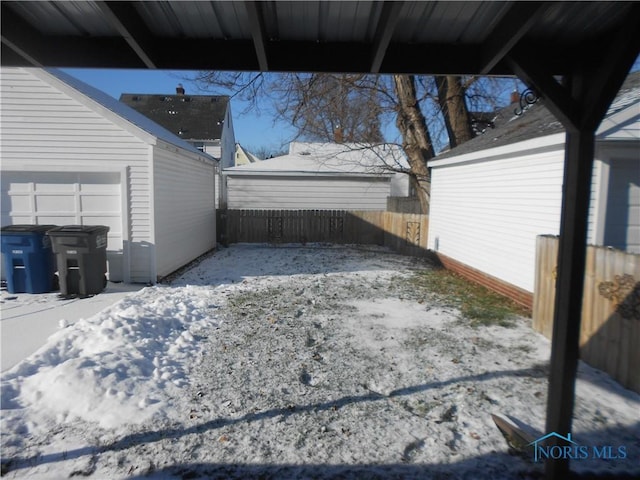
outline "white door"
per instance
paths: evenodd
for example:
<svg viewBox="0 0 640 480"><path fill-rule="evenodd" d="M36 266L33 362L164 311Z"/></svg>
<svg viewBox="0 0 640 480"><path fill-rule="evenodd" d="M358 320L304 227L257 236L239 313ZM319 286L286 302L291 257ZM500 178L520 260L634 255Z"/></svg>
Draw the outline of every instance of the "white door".
<svg viewBox="0 0 640 480"><path fill-rule="evenodd" d="M86 172L82 173L64 172L37 172L23 171L19 172L5 171L1 175L2 191L2 226L15 224L94 225L105 225L109 227L107 251L109 279L113 281L123 281L123 230L121 193L122 191L120 173L114 172Z"/></svg>

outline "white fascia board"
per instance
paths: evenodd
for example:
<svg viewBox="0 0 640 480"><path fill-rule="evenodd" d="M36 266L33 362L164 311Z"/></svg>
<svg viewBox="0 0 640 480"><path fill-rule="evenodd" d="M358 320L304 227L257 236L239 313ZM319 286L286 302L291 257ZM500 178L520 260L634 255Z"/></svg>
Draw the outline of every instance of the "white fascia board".
<svg viewBox="0 0 640 480"><path fill-rule="evenodd" d="M637 101L620 111L611 116L604 119L597 130L596 135L598 140L606 140L607 135L616 130L622 124L635 123L640 122L640 101Z"/></svg>
<svg viewBox="0 0 640 480"><path fill-rule="evenodd" d="M494 160L512 158L515 153L519 154L528 153L532 151L541 150L554 149L559 146L564 149L565 139L565 132L554 134L514 143L498 147L481 150L439 160L433 160L428 162L428 166L434 168L444 167L454 165L477 162L488 160Z"/></svg>

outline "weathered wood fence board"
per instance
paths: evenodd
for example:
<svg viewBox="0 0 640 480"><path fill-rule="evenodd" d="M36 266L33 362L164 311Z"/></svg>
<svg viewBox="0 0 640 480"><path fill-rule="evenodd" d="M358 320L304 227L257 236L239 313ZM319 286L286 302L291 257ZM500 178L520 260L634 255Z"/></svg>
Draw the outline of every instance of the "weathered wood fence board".
<svg viewBox="0 0 640 480"><path fill-rule="evenodd" d="M228 210L219 212L224 219L221 223L224 233L224 243L313 243L366 244L385 245L402 252L416 254L426 251L428 227L428 215L408 214L380 211L305 210Z"/></svg>
<svg viewBox="0 0 640 480"><path fill-rule="evenodd" d="M581 360L608 373L625 387L640 393L640 255L604 247L588 246L586 257L580 337ZM537 241L536 273L533 312L533 328L548 338L552 337L555 294L556 265L558 250L558 238L551 236L538 236Z"/></svg>

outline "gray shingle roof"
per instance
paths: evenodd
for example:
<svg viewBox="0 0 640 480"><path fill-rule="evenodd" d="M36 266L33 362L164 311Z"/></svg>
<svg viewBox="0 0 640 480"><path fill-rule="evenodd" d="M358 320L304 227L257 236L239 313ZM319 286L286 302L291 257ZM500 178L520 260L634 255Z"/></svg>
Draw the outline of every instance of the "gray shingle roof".
<svg viewBox="0 0 640 480"><path fill-rule="evenodd" d="M220 140L222 133L223 123L229 100L229 96L185 95L143 94L123 93L119 100L185 140Z"/></svg>
<svg viewBox="0 0 640 480"><path fill-rule="evenodd" d="M563 126L544 105L544 99L541 100L525 109L523 115L516 115L515 111L520 108L519 103L514 103L498 111L494 120L495 128L487 128L485 132L477 137L454 148L438 155L436 159L443 159L496 147L503 146L535 138L562 132L565 130ZM640 98L640 72L634 72L629 75L608 111L607 116L615 114Z"/></svg>

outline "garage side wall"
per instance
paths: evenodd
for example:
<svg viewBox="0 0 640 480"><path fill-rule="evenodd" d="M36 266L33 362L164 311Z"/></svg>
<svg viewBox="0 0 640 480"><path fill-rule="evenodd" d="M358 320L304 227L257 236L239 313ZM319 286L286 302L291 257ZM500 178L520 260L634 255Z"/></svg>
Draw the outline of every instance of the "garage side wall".
<svg viewBox="0 0 640 480"><path fill-rule="evenodd" d="M386 177L373 178L369 177L339 177L293 176L227 175L227 209L267 209L300 210L306 209L317 210L386 210L387 198L390 194L390 179Z"/></svg>
<svg viewBox="0 0 640 480"><path fill-rule="evenodd" d="M536 236L542 234L557 234L560 220L563 161L563 151L556 151L539 154L521 155L511 159L489 160L433 168L428 248L529 292L534 292L535 249Z"/></svg>
<svg viewBox="0 0 640 480"><path fill-rule="evenodd" d="M216 229L214 164L198 160L181 153L156 146L154 150L154 218L156 234L156 242L155 246L157 274L160 278L169 274L216 246Z"/></svg>
<svg viewBox="0 0 640 480"><path fill-rule="evenodd" d="M111 280L149 281L150 269L148 246L151 241L149 167L150 146L146 143L87 106L87 99L70 87L50 80L46 73L36 69L2 68L0 72L0 93L2 130L0 153L2 160L2 223L66 224L105 224L110 226L108 245L109 273Z"/></svg>

